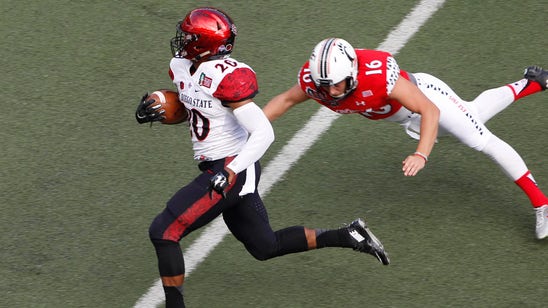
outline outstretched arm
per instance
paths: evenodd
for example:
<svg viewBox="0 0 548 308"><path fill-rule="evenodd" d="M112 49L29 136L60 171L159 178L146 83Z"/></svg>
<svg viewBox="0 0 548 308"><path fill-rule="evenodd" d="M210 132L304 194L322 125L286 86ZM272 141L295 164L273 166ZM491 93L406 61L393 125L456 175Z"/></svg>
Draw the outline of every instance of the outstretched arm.
<svg viewBox="0 0 548 308"><path fill-rule="evenodd" d="M307 100L308 96L301 90L299 84L295 84L295 85L286 91L278 95L273 98L263 107L263 111L269 120L272 122L278 118L286 112L292 107L297 104L301 103Z"/></svg>
<svg viewBox="0 0 548 308"><path fill-rule="evenodd" d="M397 100L406 108L413 112L421 114L420 135L420 139L415 153L407 156L403 163L402 169L405 176L414 176L424 167L433 147L437 137L439 120L439 110L436 105L431 102L420 90L416 85L404 78L400 77L397 81L389 97Z"/></svg>

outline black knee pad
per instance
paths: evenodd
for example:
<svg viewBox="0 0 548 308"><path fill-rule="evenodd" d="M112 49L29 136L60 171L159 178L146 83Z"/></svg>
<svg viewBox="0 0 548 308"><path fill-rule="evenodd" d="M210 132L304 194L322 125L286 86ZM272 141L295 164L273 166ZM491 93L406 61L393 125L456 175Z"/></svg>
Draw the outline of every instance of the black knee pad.
<svg viewBox="0 0 548 308"><path fill-rule="evenodd" d="M179 243L171 241L165 240L152 239L151 241L155 248L158 260L158 264L160 276L175 276L179 275L184 274L185 270L184 264L184 260L182 252Z"/></svg>
<svg viewBox="0 0 548 308"><path fill-rule="evenodd" d="M246 248L251 255L257 260L264 261L276 257L291 253L306 251L308 250L307 242L303 226L293 226L275 232L275 241L271 242L260 242L253 245L246 245Z"/></svg>

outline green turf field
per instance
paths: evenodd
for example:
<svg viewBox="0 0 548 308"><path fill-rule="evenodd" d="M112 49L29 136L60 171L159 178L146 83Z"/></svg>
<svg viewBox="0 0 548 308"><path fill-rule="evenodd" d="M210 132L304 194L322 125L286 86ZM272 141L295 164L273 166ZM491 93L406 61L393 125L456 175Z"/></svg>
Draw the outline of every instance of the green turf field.
<svg viewBox="0 0 548 308"><path fill-rule="evenodd" d="M170 86L167 68L171 56L169 46L177 22L189 9L203 5L219 6L234 18L239 31L233 56L255 68L260 85L259 106L294 83L298 69L318 41L331 35L345 38L356 47L376 48L418 1L265 1L161 1L3 0L0 11L0 57L2 97L0 179L1 196L0 307L132 307L158 278L155 253L148 239L148 225L174 191L197 175L185 126L137 125L134 119L135 108L143 92ZM534 240L534 213L526 197L489 159L447 138L437 144L426 169L413 179L401 176L400 162L416 146L397 125L366 120L359 116L342 116L264 198L274 229L301 223L311 227L337 227L359 216L367 216L372 229L384 243L394 263L385 268L371 257L342 249L328 249L287 256L265 262L255 261L232 236L228 236L188 278L185 287L188 307L547 307L548 280L548 241ZM396 56L401 67L412 72L427 71L447 81L464 99L472 99L483 90L520 79L524 67L533 63L546 67L548 0L495 1L449 0ZM522 154L540 186L548 193L548 122L545 118L548 94L542 93L525 99L490 121L488 127ZM265 166L319 107L312 102L299 106L273 124L278 138L262 161ZM182 242L185 249L201 232L194 233Z"/></svg>

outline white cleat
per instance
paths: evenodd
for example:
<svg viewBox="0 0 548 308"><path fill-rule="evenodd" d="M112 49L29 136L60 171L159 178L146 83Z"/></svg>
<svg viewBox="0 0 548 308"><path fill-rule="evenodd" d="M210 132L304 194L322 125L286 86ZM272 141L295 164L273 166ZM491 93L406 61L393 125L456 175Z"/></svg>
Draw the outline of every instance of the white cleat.
<svg viewBox="0 0 548 308"><path fill-rule="evenodd" d="M537 239L542 239L548 236L548 205L543 205L543 206L535 208L536 214L536 235Z"/></svg>

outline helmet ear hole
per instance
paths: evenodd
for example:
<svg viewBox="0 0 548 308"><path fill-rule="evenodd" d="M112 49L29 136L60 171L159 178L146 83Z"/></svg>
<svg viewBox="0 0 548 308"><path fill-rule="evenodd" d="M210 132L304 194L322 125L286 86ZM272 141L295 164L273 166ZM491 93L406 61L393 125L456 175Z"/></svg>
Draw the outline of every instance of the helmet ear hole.
<svg viewBox="0 0 548 308"><path fill-rule="evenodd" d="M355 87L355 79L349 76L349 77L346 78L347 90L348 91L350 91L354 89Z"/></svg>

